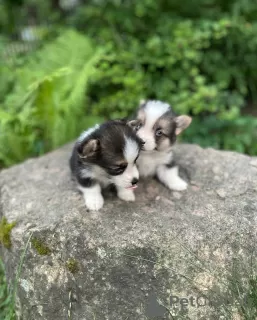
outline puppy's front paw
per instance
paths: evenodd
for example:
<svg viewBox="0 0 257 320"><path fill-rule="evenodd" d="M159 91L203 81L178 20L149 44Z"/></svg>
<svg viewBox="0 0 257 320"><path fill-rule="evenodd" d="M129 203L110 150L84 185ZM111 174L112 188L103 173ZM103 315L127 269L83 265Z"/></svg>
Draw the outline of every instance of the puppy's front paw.
<svg viewBox="0 0 257 320"><path fill-rule="evenodd" d="M185 181L178 177L177 178L173 180L175 181L170 181L168 184L169 189L176 191L181 191L186 190L188 185Z"/></svg>
<svg viewBox="0 0 257 320"><path fill-rule="evenodd" d="M135 196L132 190L124 189L119 189L117 193L119 198L125 201L135 201Z"/></svg>
<svg viewBox="0 0 257 320"><path fill-rule="evenodd" d="M103 196L100 194L91 194L84 197L85 201L85 205L86 205L88 209L95 211L96 211L102 208L103 207L104 201Z"/></svg>
<svg viewBox="0 0 257 320"><path fill-rule="evenodd" d="M168 168L164 166L159 166L157 169L157 175L160 181L165 185L171 190L177 191L181 191L186 190L188 185L184 180L179 177L178 168L177 166L170 168Z"/></svg>

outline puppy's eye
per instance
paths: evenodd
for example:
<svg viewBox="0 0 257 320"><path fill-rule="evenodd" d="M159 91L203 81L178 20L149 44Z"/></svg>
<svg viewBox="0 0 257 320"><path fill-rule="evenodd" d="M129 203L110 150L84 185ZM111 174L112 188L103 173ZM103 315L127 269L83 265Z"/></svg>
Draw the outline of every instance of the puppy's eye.
<svg viewBox="0 0 257 320"><path fill-rule="evenodd" d="M126 165L118 165L120 166L115 166L114 169L118 171L119 170L125 170L126 169Z"/></svg>
<svg viewBox="0 0 257 320"><path fill-rule="evenodd" d="M137 131L142 127L142 123L138 123L135 127L136 132Z"/></svg>
<svg viewBox="0 0 257 320"><path fill-rule="evenodd" d="M112 173L117 175L122 174L125 170L127 166L126 164L124 164L120 165L114 166L110 168L112 172Z"/></svg>
<svg viewBox="0 0 257 320"><path fill-rule="evenodd" d="M163 134L162 130L158 129L157 129L155 133L156 137L157 135L158 137L163 135Z"/></svg>

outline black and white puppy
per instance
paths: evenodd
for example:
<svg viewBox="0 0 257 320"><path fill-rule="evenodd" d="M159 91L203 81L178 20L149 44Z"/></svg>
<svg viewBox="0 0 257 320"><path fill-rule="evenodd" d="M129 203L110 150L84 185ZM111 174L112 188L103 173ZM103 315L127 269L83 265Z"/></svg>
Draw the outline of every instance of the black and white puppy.
<svg viewBox="0 0 257 320"><path fill-rule="evenodd" d="M98 210L103 207L104 201L101 189L111 184L115 185L118 197L123 200L128 201L135 201L135 196L133 191L137 186L139 174L136 164L142 144L141 140L131 128L123 121L113 120L94 127L82 133L75 144L70 161L70 167L78 183L78 187L84 195L85 204L89 210Z"/></svg>
<svg viewBox="0 0 257 320"><path fill-rule="evenodd" d="M186 115L176 116L172 110L170 104L159 101L150 101L152 100L142 102L137 110L135 120L130 121L130 125L133 127L137 134L144 142L143 148L137 161L140 177L152 176L156 175L159 180L170 189L179 191L187 189L187 183L178 176L178 169L173 160L172 147L175 142L178 135L190 125L192 118Z"/></svg>

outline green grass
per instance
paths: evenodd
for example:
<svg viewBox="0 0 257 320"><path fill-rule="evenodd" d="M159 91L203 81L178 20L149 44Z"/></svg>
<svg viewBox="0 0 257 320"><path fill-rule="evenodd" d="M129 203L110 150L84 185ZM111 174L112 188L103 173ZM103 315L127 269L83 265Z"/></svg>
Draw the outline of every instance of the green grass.
<svg viewBox="0 0 257 320"><path fill-rule="evenodd" d="M2 261L0 257L0 319L3 320L13 320L15 319L14 308L14 302L13 295L9 289L7 284L5 275L3 262Z"/></svg>
<svg viewBox="0 0 257 320"><path fill-rule="evenodd" d="M0 256L0 320L14 320L16 319L15 314L15 298L17 289L18 281L20 277L22 270L23 265L27 250L28 250L28 246L31 240L33 233L31 233L28 238L27 242L23 251L21 255L19 264L16 273L15 278L13 279L10 287L8 286L7 281L5 275L5 270L3 262L1 258Z"/></svg>

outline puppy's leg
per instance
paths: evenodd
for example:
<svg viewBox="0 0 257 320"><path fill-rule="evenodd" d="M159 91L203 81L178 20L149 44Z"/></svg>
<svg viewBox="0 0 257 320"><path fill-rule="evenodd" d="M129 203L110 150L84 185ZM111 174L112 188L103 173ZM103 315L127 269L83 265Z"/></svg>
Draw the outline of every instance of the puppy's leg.
<svg viewBox="0 0 257 320"><path fill-rule="evenodd" d="M103 197L101 193L101 188L99 184L93 181L89 178L82 178L78 179L79 184L78 186L79 190L83 193L85 204L89 210L98 210L102 208L104 203L104 201Z"/></svg>
<svg viewBox="0 0 257 320"><path fill-rule="evenodd" d="M135 196L133 191L129 189L121 188L117 187L117 194L119 198L125 201L135 201Z"/></svg>
<svg viewBox="0 0 257 320"><path fill-rule="evenodd" d="M178 166L161 165L157 167L157 176L160 181L171 190L179 191L186 190L187 188L187 184L184 180L179 177L178 170Z"/></svg>

